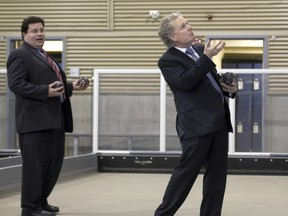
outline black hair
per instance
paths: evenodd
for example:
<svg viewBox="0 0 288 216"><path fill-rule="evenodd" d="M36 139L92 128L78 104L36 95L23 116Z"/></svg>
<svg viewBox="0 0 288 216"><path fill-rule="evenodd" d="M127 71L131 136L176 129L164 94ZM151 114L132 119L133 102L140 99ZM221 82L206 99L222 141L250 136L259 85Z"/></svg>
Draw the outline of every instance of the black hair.
<svg viewBox="0 0 288 216"><path fill-rule="evenodd" d="M24 39L23 33L27 33L29 26L29 24L40 23L44 26L43 27L45 26L45 22L44 21L41 17L33 16L28 16L27 18L23 19L21 27L21 31L22 39Z"/></svg>

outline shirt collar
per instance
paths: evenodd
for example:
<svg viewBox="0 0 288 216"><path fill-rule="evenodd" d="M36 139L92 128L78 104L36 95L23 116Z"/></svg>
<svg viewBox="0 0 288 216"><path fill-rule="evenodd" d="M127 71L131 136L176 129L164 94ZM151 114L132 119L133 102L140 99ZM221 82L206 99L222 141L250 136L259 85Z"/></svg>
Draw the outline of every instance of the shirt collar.
<svg viewBox="0 0 288 216"><path fill-rule="evenodd" d="M189 48L182 48L174 46L174 47L184 53L186 53L186 50ZM193 50L193 52L198 54L192 46L189 47Z"/></svg>
<svg viewBox="0 0 288 216"><path fill-rule="evenodd" d="M182 48L174 46L175 48L182 52L186 54L186 50L189 48ZM199 57L199 55L196 51L191 45L190 47L193 51L196 56Z"/></svg>
<svg viewBox="0 0 288 216"><path fill-rule="evenodd" d="M175 48L184 53L186 52L187 48L183 48L177 47L175 45Z"/></svg>

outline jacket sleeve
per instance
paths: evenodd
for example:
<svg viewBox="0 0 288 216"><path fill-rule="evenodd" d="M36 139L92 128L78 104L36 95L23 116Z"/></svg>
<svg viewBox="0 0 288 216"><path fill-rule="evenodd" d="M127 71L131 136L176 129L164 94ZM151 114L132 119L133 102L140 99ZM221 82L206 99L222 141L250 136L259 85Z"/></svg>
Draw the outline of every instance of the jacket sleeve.
<svg viewBox="0 0 288 216"><path fill-rule="evenodd" d="M48 85L43 85L45 84L40 85L32 82L30 81L29 72L28 74L29 68L28 69L29 64L26 62L26 58L22 56L25 55L24 51L22 54L19 50L18 52L12 52L9 57L7 61L7 71L8 85L11 91L14 93L23 97L31 98L32 99L45 101L48 97Z"/></svg>

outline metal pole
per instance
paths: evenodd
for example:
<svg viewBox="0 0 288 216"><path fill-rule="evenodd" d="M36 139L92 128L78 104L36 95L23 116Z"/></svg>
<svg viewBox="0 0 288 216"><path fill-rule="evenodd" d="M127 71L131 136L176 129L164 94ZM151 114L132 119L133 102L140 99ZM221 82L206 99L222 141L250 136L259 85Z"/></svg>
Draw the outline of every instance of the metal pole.
<svg viewBox="0 0 288 216"><path fill-rule="evenodd" d="M95 153L98 151L98 131L99 111L99 74L95 68L93 76L93 113L93 143L92 152Z"/></svg>
<svg viewBox="0 0 288 216"><path fill-rule="evenodd" d="M160 75L161 79L160 84L160 152L165 152L166 150L166 82L163 77L161 73Z"/></svg>
<svg viewBox="0 0 288 216"><path fill-rule="evenodd" d="M229 105L231 118L231 122L233 129L233 133L229 133L229 154L234 154L235 152L235 143L236 125L235 121L236 117L236 102L235 100L237 99L229 99Z"/></svg>

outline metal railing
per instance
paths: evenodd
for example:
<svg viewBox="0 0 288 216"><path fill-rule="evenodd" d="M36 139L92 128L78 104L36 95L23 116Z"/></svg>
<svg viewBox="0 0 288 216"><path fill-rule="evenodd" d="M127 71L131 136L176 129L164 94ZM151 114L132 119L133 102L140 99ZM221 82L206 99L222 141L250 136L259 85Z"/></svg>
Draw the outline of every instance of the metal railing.
<svg viewBox="0 0 288 216"><path fill-rule="evenodd" d="M168 119L167 117L174 116L167 104L173 104L173 99L165 81L161 74L159 69L94 69L93 84L93 109L91 116L93 123L93 130L91 135L78 133L66 134L69 141L69 145L70 153L74 155L82 154L79 148L81 148L81 139L86 139L85 147L82 148L91 149L91 153L100 153L104 152L117 153L127 153L144 151L156 153L167 153L180 152L181 148L175 150L171 147L171 143L178 141L174 126L175 120ZM281 94L268 94L269 86L279 86L279 83L273 85L269 83L269 75L280 75L278 81L283 83L284 89L287 84L285 78L288 73L288 69L219 69L218 73L224 73L228 71L233 72L239 76L246 75L259 75L263 76L263 80L249 80L249 84L254 82L252 89L256 89L260 87L259 94L262 99L261 104L253 104L254 108L258 106L260 112L261 110L261 122L255 124L251 120L251 136L257 136L260 140L258 144L260 150L239 150L239 146L244 145L241 140L245 135L245 130L243 122L239 121L239 99L229 99L229 103L232 123L234 127L234 133L229 133L229 154L233 156L254 155L261 156L280 155L278 156L288 155L288 150L286 147L286 115L285 111L288 104L288 92L283 91ZM145 130L145 127L152 127L143 123L137 133L132 133L136 130L125 131L123 128L129 124L119 124L117 130L112 128L106 134L105 123L109 121L116 125L119 119L116 117L112 118L110 114L102 112L110 108L113 112L113 108L105 106L102 102L113 101L116 95L110 94L103 94L100 88L102 74L115 74L119 77L122 74L134 76L146 74L159 75L159 92L149 97L154 98L150 105L156 107L155 116L151 121L155 121L154 129ZM147 97L137 93L134 95L130 95L129 103L121 102L116 105L121 107L128 108L134 104L133 100L138 98ZM237 84L241 87L243 80L239 79ZM0 73L6 73L6 69L0 69ZM117 93L116 97L123 97L122 93ZM132 129L136 126L133 123L129 125ZM137 115L130 115L131 121ZM155 98L160 100L154 104ZM241 96L242 89L238 91ZM280 79L284 74L284 80ZM109 148L105 146L108 142ZM91 139L91 143L86 143ZM137 118L146 118L141 116ZM140 103L138 107L142 107Z"/></svg>
<svg viewBox="0 0 288 216"><path fill-rule="evenodd" d="M131 142L126 150L107 150L99 148L99 137L103 136L99 132L102 126L99 123L99 102L100 104L99 98L101 94L99 90L101 81L100 76L102 74L117 74L118 77L120 73L121 74L129 74L132 76L140 74L159 74L160 78L159 89L160 89L159 98L159 107L160 105L159 114L159 148L155 151L162 153L168 152L166 143L167 133L167 103L167 85L164 79L161 74L159 69L94 69L94 73L93 100L93 152L102 152L125 153L129 153L134 151L131 147ZM234 133L229 133L229 155L256 155L285 154L285 152L271 152L267 151L266 146L262 151L258 151L250 152L252 151L242 152L236 149L237 136L240 131L240 124L238 127L236 120L237 116L237 107L236 100L232 99L229 99L229 103L231 115L232 124L234 125ZM265 110L260 112L266 112L267 89L268 84L267 81L266 76L272 74L288 74L288 69L220 69L217 73L233 72L238 75L263 75L264 78L262 84L261 88L263 87L261 94L263 98L263 108ZM266 137L267 128L262 128L262 140L260 144L262 146L267 142ZM266 118L263 113L262 117L261 121L265 122ZM119 138L125 136L125 134L118 134ZM256 124L252 127L255 127L255 133L257 133L256 126L259 126ZM257 88L255 81L254 88ZM238 83L238 85L243 85L243 83ZM242 82L241 78L238 82ZM263 123L262 127L266 127ZM111 134L111 136L115 136L115 134ZM257 80L258 84L259 86L259 80Z"/></svg>

